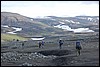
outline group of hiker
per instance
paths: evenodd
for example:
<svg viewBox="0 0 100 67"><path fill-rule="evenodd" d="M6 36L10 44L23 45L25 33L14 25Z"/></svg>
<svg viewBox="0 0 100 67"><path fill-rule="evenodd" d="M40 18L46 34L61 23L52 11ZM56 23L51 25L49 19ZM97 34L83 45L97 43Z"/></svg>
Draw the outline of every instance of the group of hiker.
<svg viewBox="0 0 100 67"><path fill-rule="evenodd" d="M39 41L39 47L40 49L42 45L42 49L44 45L44 41Z"/></svg>
<svg viewBox="0 0 100 67"><path fill-rule="evenodd" d="M80 52L82 48L81 44L79 40L77 40L76 43L76 47L77 55L80 55ZM39 48L43 48L44 47L44 43L46 43L42 40L38 42L39 47L38 45ZM64 42L62 39L59 39L58 44L59 42L59 48L62 49L62 44L63 46ZM24 47L24 42L21 43L22 47ZM17 41L19 41L18 39Z"/></svg>
<svg viewBox="0 0 100 67"><path fill-rule="evenodd" d="M80 40L77 40L76 43L76 48L77 56L80 55L81 50L82 48L82 44L81 46ZM59 48L61 49L63 44L63 40L60 39L59 42Z"/></svg>
<svg viewBox="0 0 100 67"><path fill-rule="evenodd" d="M80 55L80 52L82 48L81 44L79 40L76 41L76 46L77 56ZM64 42L61 38L59 41L59 48L62 49L62 46ZM43 48L45 42L42 40L43 41L39 41L39 48L43 47L41 48Z"/></svg>

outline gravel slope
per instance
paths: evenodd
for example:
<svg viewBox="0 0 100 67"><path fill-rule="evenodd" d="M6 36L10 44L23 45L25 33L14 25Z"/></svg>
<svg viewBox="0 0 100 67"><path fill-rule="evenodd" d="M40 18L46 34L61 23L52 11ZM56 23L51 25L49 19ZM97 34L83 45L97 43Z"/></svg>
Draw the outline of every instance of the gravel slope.
<svg viewBox="0 0 100 67"><path fill-rule="evenodd" d="M82 45L83 49L82 48L81 54L80 56L76 56L75 43L75 41L72 41L70 42L74 42L73 43L69 45L65 43L64 44L62 47L62 49L59 49L59 48L58 44L52 43L53 44L49 44L45 43L45 46L42 48L38 48L38 46L26 46L26 44L23 48L19 47L21 48L9 48L9 46L7 47L3 47L5 46L1 45L1 66L99 66L99 41L97 40L94 41L90 39L91 40L86 41L82 41ZM5 45L6 46L8 43L5 44Z"/></svg>

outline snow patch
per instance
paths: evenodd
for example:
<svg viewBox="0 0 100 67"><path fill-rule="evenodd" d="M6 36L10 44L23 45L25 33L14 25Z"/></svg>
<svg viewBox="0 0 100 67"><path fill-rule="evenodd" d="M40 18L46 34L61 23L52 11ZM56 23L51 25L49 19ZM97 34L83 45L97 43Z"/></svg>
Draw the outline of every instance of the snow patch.
<svg viewBox="0 0 100 67"><path fill-rule="evenodd" d="M80 24L80 22L75 22L71 20L72 23L76 24Z"/></svg>
<svg viewBox="0 0 100 67"><path fill-rule="evenodd" d="M93 18L88 18L88 20L92 21Z"/></svg>
<svg viewBox="0 0 100 67"><path fill-rule="evenodd" d="M79 32L93 32L95 31L88 29L90 28L81 28L73 29L67 25L62 25L60 24L53 27L59 28L70 31L73 31L74 33Z"/></svg>
<svg viewBox="0 0 100 67"><path fill-rule="evenodd" d="M11 32L7 32L6 33L12 34L16 34L18 33Z"/></svg>
<svg viewBox="0 0 100 67"><path fill-rule="evenodd" d="M79 24L81 23L79 22L75 22L71 20L64 20L70 23Z"/></svg>
<svg viewBox="0 0 100 67"><path fill-rule="evenodd" d="M6 33L13 34L18 34L14 32L21 31L22 29L23 28L12 27L10 27L16 30L10 32L6 32ZM0 25L7 28L9 28L9 26L5 25Z"/></svg>
<svg viewBox="0 0 100 67"><path fill-rule="evenodd" d="M21 28L11 27L16 30L14 31L16 32L17 31L21 31L23 29Z"/></svg>
<svg viewBox="0 0 100 67"><path fill-rule="evenodd" d="M29 19L32 21L33 21L33 19Z"/></svg>
<svg viewBox="0 0 100 67"><path fill-rule="evenodd" d="M42 16L36 16L38 17L33 17L35 18L46 19L48 19L52 17Z"/></svg>
<svg viewBox="0 0 100 67"><path fill-rule="evenodd" d="M58 23L65 24L64 22L60 22Z"/></svg>
<svg viewBox="0 0 100 67"><path fill-rule="evenodd" d="M99 20L99 18L96 19Z"/></svg>
<svg viewBox="0 0 100 67"><path fill-rule="evenodd" d="M1 27L4 27L9 28L7 25L1 25Z"/></svg>
<svg viewBox="0 0 100 67"><path fill-rule="evenodd" d="M46 38L44 37L42 38L30 38L33 40L42 40Z"/></svg>
<svg viewBox="0 0 100 67"><path fill-rule="evenodd" d="M65 20L65 21L70 22L69 20Z"/></svg>
<svg viewBox="0 0 100 67"><path fill-rule="evenodd" d="M90 28L76 28L78 29L74 29L72 30L76 33L77 32L93 32L95 31L88 29Z"/></svg>

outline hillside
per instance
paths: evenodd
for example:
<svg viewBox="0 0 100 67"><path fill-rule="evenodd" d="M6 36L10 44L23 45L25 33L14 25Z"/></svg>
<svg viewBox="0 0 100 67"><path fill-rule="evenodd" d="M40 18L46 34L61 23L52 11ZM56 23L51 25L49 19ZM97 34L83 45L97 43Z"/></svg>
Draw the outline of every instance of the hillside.
<svg viewBox="0 0 100 67"><path fill-rule="evenodd" d="M4 25L9 27L10 28L5 27L1 27L1 33L5 33L10 32L14 30L13 27L19 28L23 28L22 29L21 31L16 31L17 34L23 36L46 36L50 35L48 36L53 35L64 35L72 33L82 33L95 32L99 32L99 16L84 16L68 17L63 17L49 16L41 18L42 17L38 18L32 18L21 15L16 13L6 12L1 12L1 25ZM83 31L80 31L81 30Z"/></svg>
<svg viewBox="0 0 100 67"><path fill-rule="evenodd" d="M2 41L12 41L13 39L17 40L17 39L21 41L29 40L27 39L29 38L25 38L17 35L7 34L1 34L1 37Z"/></svg>
<svg viewBox="0 0 100 67"><path fill-rule="evenodd" d="M52 27L48 25L38 21L35 21L29 18L16 13L5 12L1 12L1 25L8 25L10 27L18 27L23 28L23 30L19 32L18 33L18 34L29 35L38 35L45 34L49 34L55 31L62 31L58 29L55 29ZM1 29L2 34L3 33L8 32L6 31L10 29L6 28L6 30L3 26Z"/></svg>

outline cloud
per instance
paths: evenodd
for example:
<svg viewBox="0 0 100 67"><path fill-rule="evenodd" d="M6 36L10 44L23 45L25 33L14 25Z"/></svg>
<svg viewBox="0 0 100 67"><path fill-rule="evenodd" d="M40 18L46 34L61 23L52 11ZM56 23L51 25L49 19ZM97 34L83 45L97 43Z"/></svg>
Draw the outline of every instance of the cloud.
<svg viewBox="0 0 100 67"><path fill-rule="evenodd" d="M88 5L91 4L95 4L99 5L99 1L83 1L80 3Z"/></svg>
<svg viewBox="0 0 100 67"><path fill-rule="evenodd" d="M11 12L18 13L22 15L30 17L41 16L51 16L49 15L56 16L64 16L62 15L72 16L83 15L98 16L99 14L99 5L95 4L99 2L97 1L9 1L11 2L6 1L2 1L1 4L1 11L6 11Z"/></svg>

